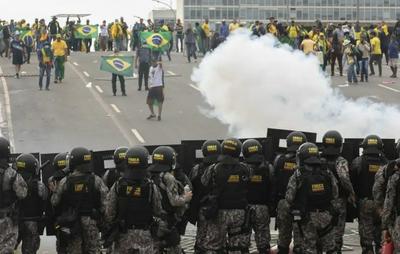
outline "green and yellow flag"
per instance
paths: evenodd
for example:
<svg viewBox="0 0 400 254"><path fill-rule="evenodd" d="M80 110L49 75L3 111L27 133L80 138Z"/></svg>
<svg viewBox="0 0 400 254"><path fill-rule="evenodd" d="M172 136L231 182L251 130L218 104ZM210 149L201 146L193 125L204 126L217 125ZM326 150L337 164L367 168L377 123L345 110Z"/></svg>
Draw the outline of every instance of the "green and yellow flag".
<svg viewBox="0 0 400 254"><path fill-rule="evenodd" d="M75 30L74 32L75 38L82 39L86 39L97 38L98 36L98 26L96 25L77 25L75 26Z"/></svg>
<svg viewBox="0 0 400 254"><path fill-rule="evenodd" d="M163 51L167 49L168 49L171 37L171 32L160 32L156 33L152 32L141 32L140 34L141 42L144 43L144 42L153 50Z"/></svg>
<svg viewBox="0 0 400 254"><path fill-rule="evenodd" d="M108 72L115 74L120 75L131 77L133 76L134 69L133 66L133 56L102 56L101 59L101 63L100 70Z"/></svg>

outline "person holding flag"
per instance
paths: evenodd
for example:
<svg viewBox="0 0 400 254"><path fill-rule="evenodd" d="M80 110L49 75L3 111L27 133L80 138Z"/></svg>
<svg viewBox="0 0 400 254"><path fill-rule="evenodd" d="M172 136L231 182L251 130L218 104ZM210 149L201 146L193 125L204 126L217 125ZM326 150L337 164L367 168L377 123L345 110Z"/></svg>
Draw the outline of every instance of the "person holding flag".
<svg viewBox="0 0 400 254"><path fill-rule="evenodd" d="M116 96L117 89L116 84L117 80L117 76L120 82L120 88L122 92L122 96L127 96L125 89L125 81L124 76L119 74L113 73L112 74L112 86L113 96ZM115 47L114 50L114 55L112 56L119 56L119 53L120 51L118 47Z"/></svg>
<svg viewBox="0 0 400 254"><path fill-rule="evenodd" d="M30 28L29 24L26 25L25 31L22 37L22 39L24 43L26 48L26 52L27 56L26 61L27 64L30 64L30 60L31 54L33 50L34 46L34 36L32 31Z"/></svg>
<svg viewBox="0 0 400 254"><path fill-rule="evenodd" d="M23 65L25 56L25 47L24 43L20 38L20 32L16 30L15 34L15 38L10 42L10 47L9 58L11 58L11 53L12 55L12 62L14 66L15 64L16 74L16 78L19 79L19 74L21 70L21 66Z"/></svg>

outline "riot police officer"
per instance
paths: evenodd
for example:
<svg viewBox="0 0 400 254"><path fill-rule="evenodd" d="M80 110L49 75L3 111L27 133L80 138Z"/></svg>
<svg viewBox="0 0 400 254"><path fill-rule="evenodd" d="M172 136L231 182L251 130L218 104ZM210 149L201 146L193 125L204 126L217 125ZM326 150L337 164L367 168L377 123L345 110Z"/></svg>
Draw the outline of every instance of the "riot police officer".
<svg viewBox="0 0 400 254"><path fill-rule="evenodd" d="M189 211L189 220L193 225L197 225L196 240L194 248L196 253L202 253L206 251L208 244L208 240L213 238L213 234L207 235L209 231L214 231L218 230L218 224L210 222L210 220L207 220L202 212L204 208L204 199L209 193L208 189L204 187L201 182L201 178L208 167L217 162L217 159L221 152L221 145L219 141L215 140L208 140L203 143L202 147L203 161L193 167L189 175L189 178L192 184L193 188L193 197L190 204ZM213 226L215 230L210 230Z"/></svg>
<svg viewBox="0 0 400 254"><path fill-rule="evenodd" d="M285 196L287 185L291 176L292 176L296 169L296 152L299 147L307 141L306 136L301 132L291 132L286 138L287 148L285 153L276 157L274 164L275 185L276 187L274 201L277 205L277 216L276 221L279 232L278 241L278 248L279 254L287 254L289 251L289 247L292 237L292 230L294 237L294 253L300 253L302 248L302 238L296 225L293 227L292 221L293 219L290 213L289 205L286 203Z"/></svg>
<svg viewBox="0 0 400 254"><path fill-rule="evenodd" d="M286 200L290 206L294 217L294 221L298 224L300 232L303 236L304 242L304 254L311 254L317 253L318 248L316 243L321 243L328 253L334 253L336 248L334 235L335 233L334 228L337 218L337 209L338 187L334 175L328 170L322 168L318 147L312 143L305 143L299 147L297 154L298 168L289 181L286 194Z"/></svg>
<svg viewBox="0 0 400 254"><path fill-rule="evenodd" d="M23 254L35 254L39 248L40 244L40 233L42 230L42 222L45 203L44 201L47 200L48 195L48 191L45 185L41 182L38 162L34 156L30 154L22 154L16 158L16 167L17 171L24 179L28 186L28 193L27 197L19 201L19 237L22 241L22 246L21 250Z"/></svg>
<svg viewBox="0 0 400 254"><path fill-rule="evenodd" d="M358 216L359 226L360 242L363 253L373 253L373 243L375 243L375 252L378 254L381 247L381 220L380 216L381 211L377 203L374 202L373 197L373 186L375 182L375 176L381 166L387 164L387 160L383 153L383 143L380 137L376 135L370 135L365 138L361 144L363 150L363 154L353 160L350 175L357 198L359 214Z"/></svg>
<svg viewBox="0 0 400 254"><path fill-rule="evenodd" d="M273 186L273 166L265 160L262 145L256 139L248 139L243 143L242 152L245 162L250 169L250 178L247 197L250 207L251 212L250 223L251 228L255 233L255 240L259 254L266 254L270 252L270 242L271 238L270 233L270 215L269 210L271 206ZM251 230L249 230L248 240L250 243L251 234Z"/></svg>
<svg viewBox="0 0 400 254"><path fill-rule="evenodd" d="M399 253L400 249L400 182L400 159L398 159L394 165L395 169L392 176L388 180L386 197L385 197L382 215L382 229L384 230L383 235L386 241L389 237L393 243L394 247L393 253Z"/></svg>
<svg viewBox="0 0 400 254"><path fill-rule="evenodd" d="M238 139L232 138L223 140L221 154L218 160L218 163L207 169L202 178L203 185L210 187L217 197L217 206L218 210L217 219L219 224L219 228L217 232L208 232L214 234L218 237L214 242L209 244L207 251L222 252L226 249L228 253L248 253L249 249L247 238L248 234L248 225L246 225L246 216L250 216L246 212L248 203L247 198L248 183L250 175L250 169L244 164L239 162L239 157L241 153L242 144Z"/></svg>
<svg viewBox="0 0 400 254"><path fill-rule="evenodd" d="M107 197L106 216L106 221L114 224L120 232L119 236L116 240L116 252L122 254L127 254L135 252L142 254L153 253L153 240L150 231L150 227L153 222L153 216L160 216L161 210L161 195L158 189L150 179L147 171L149 155L147 149L141 146L135 146L126 151L126 157L123 163L125 163L125 170L123 176L112 187Z"/></svg>
<svg viewBox="0 0 400 254"><path fill-rule="evenodd" d="M53 158L52 167L54 173L53 174L48 180L48 185L51 192L54 192L62 179L67 176L70 172L69 168L67 168L67 157L68 153L64 152L65 153L60 153L58 154ZM46 210L46 215L47 217L51 217L52 221L55 222L56 218L61 215L62 211L62 207L59 206ZM56 249L58 254L65 254L67 253L64 246L63 248L60 243L59 235L57 233L56 238Z"/></svg>
<svg viewBox="0 0 400 254"><path fill-rule="evenodd" d="M177 181L171 172L175 168L176 162L176 153L173 148L166 146L160 146L153 151L152 156L152 164L148 169L151 174L152 179L159 189L162 197L162 204L163 212L160 217L157 235L155 242L155 252L160 253L163 251L167 251L167 253L181 253L180 240L180 236L176 226L181 219L178 215L182 214L182 209L185 210L192 197L192 192L190 191L179 194Z"/></svg>
<svg viewBox="0 0 400 254"><path fill-rule="evenodd" d="M337 253L341 253L341 251L343 244L343 238L345 227L347 214L346 212L348 199L355 206L355 195L353 187L350 180L348 164L347 160L340 156L342 149L343 143L343 139L340 133L336 131L332 130L324 134L322 141L323 150L321 155L327 167L333 174L338 182L339 192L338 204L336 205L339 209L338 223L335 228L335 232L336 249Z"/></svg>
<svg viewBox="0 0 400 254"><path fill-rule="evenodd" d="M123 175L124 170L124 166L125 156L128 149L127 147L118 147L114 152L113 159L115 164L115 168L109 169L106 171L103 177L103 180L109 189L110 189L115 182Z"/></svg>
<svg viewBox="0 0 400 254"><path fill-rule="evenodd" d="M101 178L93 174L92 163L92 153L87 149L82 147L78 147L71 150L68 155L67 164L72 173L61 180L51 198L52 205L55 207L61 205L63 211L62 215L58 217L58 225L64 239L61 245L66 247L66 253L97 253L99 246L99 230L96 223L100 221L100 217L104 214L105 200L108 190ZM69 226L68 230L63 229Z"/></svg>
<svg viewBox="0 0 400 254"><path fill-rule="evenodd" d="M10 145L8 140L0 136L0 233L0 249L3 254L14 254L14 248L17 244L18 232L18 223L16 220L15 204L17 200L22 200L27 196L28 188L26 183L21 175L17 174L17 172L9 166L10 152Z"/></svg>

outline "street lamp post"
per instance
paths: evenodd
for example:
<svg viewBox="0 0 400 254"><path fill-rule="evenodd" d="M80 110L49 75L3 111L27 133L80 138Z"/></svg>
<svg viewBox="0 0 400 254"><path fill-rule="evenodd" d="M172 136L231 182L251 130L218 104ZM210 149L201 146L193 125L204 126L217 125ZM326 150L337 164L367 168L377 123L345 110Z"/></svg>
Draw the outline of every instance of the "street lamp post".
<svg viewBox="0 0 400 254"><path fill-rule="evenodd" d="M174 17L174 23L176 23L177 17L176 10L173 9L172 5L162 1L158 0L153 0L151 1L156 2L163 5L168 7L172 12Z"/></svg>

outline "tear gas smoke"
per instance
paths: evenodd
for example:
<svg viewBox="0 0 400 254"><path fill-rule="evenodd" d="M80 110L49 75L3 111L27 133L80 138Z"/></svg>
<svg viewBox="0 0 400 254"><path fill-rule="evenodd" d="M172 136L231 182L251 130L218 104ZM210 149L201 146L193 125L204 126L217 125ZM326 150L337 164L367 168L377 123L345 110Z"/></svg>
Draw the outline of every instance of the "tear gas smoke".
<svg viewBox="0 0 400 254"><path fill-rule="evenodd" d="M363 137L369 134L377 134L383 137L397 137L400 117L400 109L396 106L373 102L366 98L355 99L345 98L340 91L330 86L330 81L320 69L319 63L316 57L308 57L298 50L294 51L287 46L279 45L274 38L267 36L255 39L250 37L248 33L243 30L232 36L212 53L205 57L197 69L193 71L192 79L197 85L205 99L212 109L207 113L211 116L218 118L221 122L229 125L231 134L241 137L260 137L265 136L267 128L276 128L291 129L316 132L322 135L328 130L335 129L339 131L346 137Z"/></svg>

